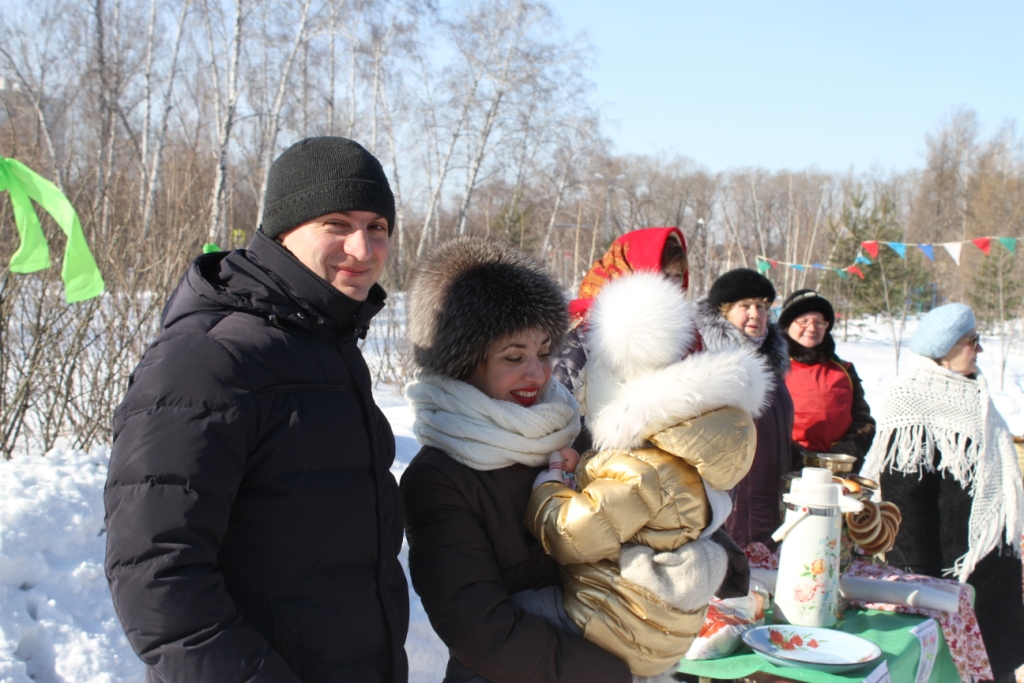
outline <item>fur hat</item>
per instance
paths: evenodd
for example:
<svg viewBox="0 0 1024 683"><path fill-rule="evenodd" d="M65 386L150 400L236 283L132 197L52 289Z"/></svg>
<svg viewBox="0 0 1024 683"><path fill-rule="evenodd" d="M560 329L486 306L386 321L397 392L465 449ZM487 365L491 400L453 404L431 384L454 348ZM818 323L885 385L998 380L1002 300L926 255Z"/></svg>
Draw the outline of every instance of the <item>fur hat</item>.
<svg viewBox="0 0 1024 683"><path fill-rule="evenodd" d="M381 215L387 220L389 236L394 229L395 217L394 197L380 162L360 144L346 138L325 136L304 139L285 150L272 164L268 176L263 205L263 217L259 230L269 237L274 238L306 222L329 213L351 211L370 211Z"/></svg>
<svg viewBox="0 0 1024 683"><path fill-rule="evenodd" d="M969 306L961 303L950 303L933 309L922 318L910 342L910 350L915 353L935 360L943 358L960 339L976 328L976 323L973 311Z"/></svg>
<svg viewBox="0 0 1024 683"><path fill-rule="evenodd" d="M738 268L721 275L712 285L707 296L708 301L716 308L745 299L754 298L764 298L770 303L774 301L776 294L774 287L768 279L756 271L746 268Z"/></svg>
<svg viewBox="0 0 1024 683"><path fill-rule="evenodd" d="M790 294L785 300L778 318L778 325L785 332L793 320L809 312L820 312L828 323L829 330L833 327L835 320L835 315L833 307L829 301L812 289L801 289Z"/></svg>
<svg viewBox="0 0 1024 683"><path fill-rule="evenodd" d="M488 238L466 236L453 239L437 246L417 267L409 293L407 335L412 347L415 363L425 370L459 380L464 379L485 360L488 345L504 336L532 328L541 329L550 337L552 352L557 352L564 340L568 324L565 294L546 269L531 257L509 243Z"/></svg>

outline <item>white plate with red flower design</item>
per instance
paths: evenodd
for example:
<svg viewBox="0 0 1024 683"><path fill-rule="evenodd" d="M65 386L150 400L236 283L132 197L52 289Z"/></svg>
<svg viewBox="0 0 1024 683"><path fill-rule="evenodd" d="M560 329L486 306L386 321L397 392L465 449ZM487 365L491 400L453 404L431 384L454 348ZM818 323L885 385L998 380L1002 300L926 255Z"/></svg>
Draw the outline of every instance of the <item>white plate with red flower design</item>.
<svg viewBox="0 0 1024 683"><path fill-rule="evenodd" d="M804 627L777 624L752 628L742 633L742 639L757 654L777 666L805 668L834 673L838 673L855 670L877 661L883 654L878 646L862 637L826 628Z"/></svg>

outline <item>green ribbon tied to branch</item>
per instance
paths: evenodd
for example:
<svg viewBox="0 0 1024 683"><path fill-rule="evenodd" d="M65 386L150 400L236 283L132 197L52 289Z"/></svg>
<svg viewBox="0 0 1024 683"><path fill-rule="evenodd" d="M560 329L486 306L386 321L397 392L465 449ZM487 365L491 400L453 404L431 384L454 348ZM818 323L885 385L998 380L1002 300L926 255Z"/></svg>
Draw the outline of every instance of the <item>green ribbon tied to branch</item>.
<svg viewBox="0 0 1024 683"><path fill-rule="evenodd" d="M77 214L69 200L55 185L16 160L0 156L0 192L7 190L12 204L16 227L22 243L9 261L10 272L26 274L45 269L51 266L49 250L39 219L32 205L32 200L50 214L67 236L61 276L65 285L66 299L69 304L100 296L105 286L100 271L88 246Z"/></svg>

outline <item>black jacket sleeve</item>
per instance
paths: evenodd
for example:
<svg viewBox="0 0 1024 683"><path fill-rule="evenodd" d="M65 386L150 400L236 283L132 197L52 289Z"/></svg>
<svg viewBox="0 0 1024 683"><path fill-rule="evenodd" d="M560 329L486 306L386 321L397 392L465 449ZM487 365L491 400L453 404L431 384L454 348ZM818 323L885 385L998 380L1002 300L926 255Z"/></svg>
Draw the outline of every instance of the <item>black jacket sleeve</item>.
<svg viewBox="0 0 1024 683"><path fill-rule="evenodd" d="M870 412L870 408L865 398L865 394L862 382L852 364L843 362L851 381L853 390L852 417L852 422L843 439L832 446L831 451L856 456L858 460L854 467L854 471L858 471L868 450L872 444L876 429L876 423Z"/></svg>
<svg viewBox="0 0 1024 683"><path fill-rule="evenodd" d="M200 333L172 337L151 347L135 370L125 398L114 417L114 443L104 496L108 536L105 567L114 605L133 649L161 680L170 682L245 681L264 683L300 683L279 654L240 616L218 569L218 554L227 530L232 503L242 481L246 456L256 429L254 399L245 386L241 366L224 347Z"/></svg>
<svg viewBox="0 0 1024 683"><path fill-rule="evenodd" d="M494 683L625 683L632 680L626 664L583 638L556 628L543 619L513 605L501 577L501 570L485 530L465 498L465 490L443 472L429 465L412 464L401 480L406 515L411 580L435 631L461 664ZM518 528L507 528L508 534L527 534L521 522Z"/></svg>
<svg viewBox="0 0 1024 683"><path fill-rule="evenodd" d="M720 527L710 535L710 539L723 547L727 554L728 563L726 576L722 584L716 592L716 597L722 599L744 597L748 594L751 575L749 563L745 554L731 537Z"/></svg>

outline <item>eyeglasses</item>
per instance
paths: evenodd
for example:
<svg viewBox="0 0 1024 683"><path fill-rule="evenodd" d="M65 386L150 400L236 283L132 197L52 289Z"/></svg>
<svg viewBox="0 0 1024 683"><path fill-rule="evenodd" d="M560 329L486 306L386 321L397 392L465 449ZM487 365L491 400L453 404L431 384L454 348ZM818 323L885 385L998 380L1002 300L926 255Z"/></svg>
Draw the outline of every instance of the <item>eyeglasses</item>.
<svg viewBox="0 0 1024 683"><path fill-rule="evenodd" d="M798 319L793 321L800 329L805 329L812 326L820 329L828 327L828 322L824 320L819 320L810 318L808 319Z"/></svg>
<svg viewBox="0 0 1024 683"><path fill-rule="evenodd" d="M972 336L965 339L967 345L972 347L976 351L980 350L980 335L977 334Z"/></svg>

